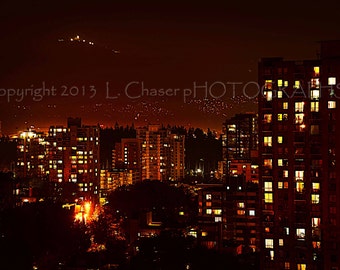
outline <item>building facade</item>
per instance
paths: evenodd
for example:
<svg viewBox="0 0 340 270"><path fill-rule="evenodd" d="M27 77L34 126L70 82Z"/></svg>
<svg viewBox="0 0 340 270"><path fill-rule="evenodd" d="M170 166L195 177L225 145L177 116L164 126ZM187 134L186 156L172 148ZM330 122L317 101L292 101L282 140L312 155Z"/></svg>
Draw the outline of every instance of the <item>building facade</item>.
<svg viewBox="0 0 340 270"><path fill-rule="evenodd" d="M68 127L60 126L52 126L50 127L47 139L49 143L47 150L48 167L46 170L50 181L60 183L68 182L78 184L78 189L79 197L84 200L92 200L97 201L99 194L100 165L99 162L99 127L95 126L82 126L80 118L68 118Z"/></svg>
<svg viewBox="0 0 340 270"><path fill-rule="evenodd" d="M315 60L295 61L287 61L281 58L262 58L259 64L259 83L262 88L259 94L259 115L260 183L261 215L260 219L261 245L261 269L291 269L295 270L318 269L336 270L340 268L340 218L338 214L340 210L340 186L338 182L339 174L338 158L335 153L340 150L338 140L340 133L340 129L336 127L336 122L339 117L338 99L339 95L340 65L340 42L322 42L320 58Z"/></svg>
<svg viewBox="0 0 340 270"><path fill-rule="evenodd" d="M184 176L184 165L185 163L184 158L185 148L184 150L185 135L173 134L170 129L162 127L159 125L149 125L149 126L137 129L137 139L140 140L141 146L141 179L145 180L176 181L182 179Z"/></svg>

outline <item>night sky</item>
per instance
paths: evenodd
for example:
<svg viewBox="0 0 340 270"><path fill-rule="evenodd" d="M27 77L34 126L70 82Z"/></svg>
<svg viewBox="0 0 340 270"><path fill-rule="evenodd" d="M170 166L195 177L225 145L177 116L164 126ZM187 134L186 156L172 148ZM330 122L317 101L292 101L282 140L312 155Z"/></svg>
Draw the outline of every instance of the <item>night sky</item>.
<svg viewBox="0 0 340 270"><path fill-rule="evenodd" d="M225 119L237 113L257 110L256 99L245 96L243 89L248 82L257 81L257 63L261 57L280 56L289 59L315 59L319 40L340 39L339 22L340 1L322 1L315 4L310 1L253 1L249 3L240 0L236 3L207 1L203 3L172 1L63 1L0 1L1 20L0 61L0 119L3 133L10 134L31 125L44 129L53 124L65 124L68 116L80 116L85 124L100 124L110 126L117 122L124 125L133 123L137 126L152 123L175 124L220 130ZM40 89L44 82L46 89L42 97L37 94L32 96L30 90L22 97L22 91L15 91L15 97L12 89ZM142 81L145 88L158 90L157 95L141 95ZM198 88L194 97L194 85L201 86L206 82L211 91L205 96L203 88ZM165 95L160 89L170 89ZM247 94L255 84L250 84ZM232 88L234 83L236 91Z"/></svg>

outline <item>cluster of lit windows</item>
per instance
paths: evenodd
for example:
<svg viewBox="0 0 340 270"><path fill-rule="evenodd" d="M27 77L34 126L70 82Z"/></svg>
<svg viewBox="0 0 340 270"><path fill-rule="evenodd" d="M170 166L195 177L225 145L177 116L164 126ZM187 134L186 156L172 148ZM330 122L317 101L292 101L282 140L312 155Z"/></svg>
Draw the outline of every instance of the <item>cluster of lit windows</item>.
<svg viewBox="0 0 340 270"><path fill-rule="evenodd" d="M278 189L288 189L288 183L286 180L285 182L279 181L278 184Z"/></svg>
<svg viewBox="0 0 340 270"><path fill-rule="evenodd" d="M304 102L295 102L295 112L303 112L304 110Z"/></svg>
<svg viewBox="0 0 340 270"><path fill-rule="evenodd" d="M277 114L277 120L280 121L287 121L288 119L288 114L286 113L281 113Z"/></svg>
<svg viewBox="0 0 340 270"><path fill-rule="evenodd" d="M288 87L288 81L286 80L278 79L277 83L278 85L278 87Z"/></svg>

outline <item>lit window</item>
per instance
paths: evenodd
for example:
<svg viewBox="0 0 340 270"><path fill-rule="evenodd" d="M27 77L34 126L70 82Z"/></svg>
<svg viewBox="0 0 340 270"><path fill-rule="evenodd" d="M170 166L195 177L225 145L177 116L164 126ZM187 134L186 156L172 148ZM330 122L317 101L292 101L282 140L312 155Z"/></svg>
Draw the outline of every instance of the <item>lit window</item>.
<svg viewBox="0 0 340 270"><path fill-rule="evenodd" d="M319 194L311 194L311 200L312 204L319 204L320 203L319 198Z"/></svg>
<svg viewBox="0 0 340 270"><path fill-rule="evenodd" d="M317 183L313 182L312 184L312 188L314 192L317 191L319 191L320 187L320 183Z"/></svg>
<svg viewBox="0 0 340 270"><path fill-rule="evenodd" d="M279 239L279 246L284 246L284 242L283 239Z"/></svg>
<svg viewBox="0 0 340 270"><path fill-rule="evenodd" d="M284 227L284 229L285 235L289 235L289 227Z"/></svg>
<svg viewBox="0 0 340 270"><path fill-rule="evenodd" d="M206 194L206 200L211 200L212 199L212 195L210 194Z"/></svg>
<svg viewBox="0 0 340 270"><path fill-rule="evenodd" d="M335 109L336 107L336 101L328 101L328 109Z"/></svg>
<svg viewBox="0 0 340 270"><path fill-rule="evenodd" d="M249 210L249 216L255 216L255 210Z"/></svg>
<svg viewBox="0 0 340 270"><path fill-rule="evenodd" d="M299 89L300 87L300 81L296 80L295 82L294 80L294 84L293 88L295 89Z"/></svg>
<svg viewBox="0 0 340 270"><path fill-rule="evenodd" d="M312 244L313 248L316 249L320 249L321 247L321 242L319 241L313 241Z"/></svg>
<svg viewBox="0 0 340 270"><path fill-rule="evenodd" d="M271 123L272 121L272 114L264 114L264 123Z"/></svg>
<svg viewBox="0 0 340 270"><path fill-rule="evenodd" d="M206 207L211 207L212 203L211 201L207 201L206 203Z"/></svg>
<svg viewBox="0 0 340 270"><path fill-rule="evenodd" d="M245 210L237 210L237 215L245 215Z"/></svg>
<svg viewBox="0 0 340 270"><path fill-rule="evenodd" d="M300 193L303 192L304 187L304 183L302 182L296 182L296 191Z"/></svg>
<svg viewBox="0 0 340 270"><path fill-rule="evenodd" d="M283 170L283 177L287 178L288 176L288 170Z"/></svg>
<svg viewBox="0 0 340 270"><path fill-rule="evenodd" d="M283 136L278 136L277 138L277 142L280 144L283 143Z"/></svg>
<svg viewBox="0 0 340 270"><path fill-rule="evenodd" d="M212 214L212 209L206 209L206 214Z"/></svg>
<svg viewBox="0 0 340 270"><path fill-rule="evenodd" d="M264 166L270 168L272 168L272 159L264 159Z"/></svg>
<svg viewBox="0 0 340 270"><path fill-rule="evenodd" d="M273 203L273 194L271 193L264 193L264 197L265 203Z"/></svg>
<svg viewBox="0 0 340 270"><path fill-rule="evenodd" d="M311 90L311 94L310 92L311 96L311 99L319 99L320 97L320 91L318 90Z"/></svg>
<svg viewBox="0 0 340 270"><path fill-rule="evenodd" d="M283 187L283 182L279 181L281 182L278 182L278 189L282 189Z"/></svg>
<svg viewBox="0 0 340 270"><path fill-rule="evenodd" d="M265 80L265 89L272 89L272 80Z"/></svg>
<svg viewBox="0 0 340 270"><path fill-rule="evenodd" d="M272 249L270 252L270 259L273 260L274 260L274 252Z"/></svg>
<svg viewBox="0 0 340 270"><path fill-rule="evenodd" d="M328 80L328 85L336 85L336 78L334 77L329 77Z"/></svg>
<svg viewBox="0 0 340 270"><path fill-rule="evenodd" d="M197 238L197 232L195 231L191 231L187 234L196 238Z"/></svg>
<svg viewBox="0 0 340 270"><path fill-rule="evenodd" d="M295 114L295 123L298 124L302 124L304 121L304 114L302 113L299 113Z"/></svg>
<svg viewBox="0 0 340 270"><path fill-rule="evenodd" d="M269 192L273 191L272 186L272 182L264 182L264 188L266 192Z"/></svg>
<svg viewBox="0 0 340 270"><path fill-rule="evenodd" d="M277 93L277 97L279 98L282 98L283 96L283 91L279 90Z"/></svg>
<svg viewBox="0 0 340 270"><path fill-rule="evenodd" d="M222 210L220 209L214 209L213 212L215 215L221 215L222 214Z"/></svg>
<svg viewBox="0 0 340 270"><path fill-rule="evenodd" d="M272 93L272 91L266 91L265 90L264 95L267 101L271 101L273 96Z"/></svg>
<svg viewBox="0 0 340 270"><path fill-rule="evenodd" d="M222 217L215 217L215 222L222 222Z"/></svg>
<svg viewBox="0 0 340 270"><path fill-rule="evenodd" d="M283 109L286 110L288 109L288 102L283 102Z"/></svg>
<svg viewBox="0 0 340 270"><path fill-rule="evenodd" d="M318 66L316 66L313 68L314 72L314 76L316 77L320 76L320 67Z"/></svg>
<svg viewBox="0 0 340 270"><path fill-rule="evenodd" d="M306 270L306 264L297 264L297 270Z"/></svg>
<svg viewBox="0 0 340 270"><path fill-rule="evenodd" d="M280 79L277 81L278 87L282 87L283 85L283 81L284 80Z"/></svg>
<svg viewBox="0 0 340 270"><path fill-rule="evenodd" d="M286 270L290 269L290 263L289 262L285 262L285 268Z"/></svg>
<svg viewBox="0 0 340 270"><path fill-rule="evenodd" d="M321 222L320 223L320 218L312 218L312 227L314 228L318 228L319 227Z"/></svg>
<svg viewBox="0 0 340 270"><path fill-rule="evenodd" d="M319 102L318 101L315 101L311 102L311 112L319 112Z"/></svg>
<svg viewBox="0 0 340 270"><path fill-rule="evenodd" d="M278 166L283 166L283 159L278 159Z"/></svg>
<svg viewBox="0 0 340 270"><path fill-rule="evenodd" d="M319 88L320 86L319 78L312 78L310 84L311 82L310 87L313 88Z"/></svg>
<svg viewBox="0 0 340 270"><path fill-rule="evenodd" d="M288 87L288 81L286 79L284 82L284 87Z"/></svg>
<svg viewBox="0 0 340 270"><path fill-rule="evenodd" d="M303 181L304 179L304 171L303 171L297 170L299 171L295 171L295 180L299 181Z"/></svg>
<svg viewBox="0 0 340 270"><path fill-rule="evenodd" d="M303 112L304 108L304 102L295 102L295 112Z"/></svg>
<svg viewBox="0 0 340 270"><path fill-rule="evenodd" d="M271 147L272 147L272 137L270 136L266 137L264 137L264 146Z"/></svg>
<svg viewBox="0 0 340 270"><path fill-rule="evenodd" d="M272 239L265 239L265 248L268 248L273 249L274 247L274 240Z"/></svg>
<svg viewBox="0 0 340 270"><path fill-rule="evenodd" d="M237 205L238 208L245 208L245 206L244 202L238 202Z"/></svg>

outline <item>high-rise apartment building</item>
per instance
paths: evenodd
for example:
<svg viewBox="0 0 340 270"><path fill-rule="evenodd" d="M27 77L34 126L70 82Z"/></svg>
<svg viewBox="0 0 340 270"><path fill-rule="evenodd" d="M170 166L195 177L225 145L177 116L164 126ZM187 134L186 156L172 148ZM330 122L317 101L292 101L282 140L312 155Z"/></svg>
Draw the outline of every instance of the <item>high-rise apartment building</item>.
<svg viewBox="0 0 340 270"><path fill-rule="evenodd" d="M137 129L137 139L139 139L141 143L141 180L149 179L151 180L172 181L181 179L184 175L184 142L185 138L184 135L172 134L170 129L165 128L158 125L149 125L149 126Z"/></svg>
<svg viewBox="0 0 340 270"><path fill-rule="evenodd" d="M252 181L257 182L258 160L258 115L254 113L244 113L242 114L238 114L226 120L223 127L222 143L223 155L223 161L226 166L224 174L226 178L231 176L242 175L247 178L247 181Z"/></svg>
<svg viewBox="0 0 340 270"><path fill-rule="evenodd" d="M335 40L330 42L321 42L320 58L315 60L295 61L287 61L281 58L262 58L259 64L259 83L262 88L259 93L259 128L260 170L261 226L261 269L290 269L295 270L322 269L333 270L340 269L340 185L338 180L340 175L339 158L336 154L340 151L338 139L340 134L340 130L336 125L339 118L340 60L340 42Z"/></svg>
<svg viewBox="0 0 340 270"><path fill-rule="evenodd" d="M142 175L142 180L148 179L153 180L162 180L162 174L164 170L164 166L161 163L161 152L162 148L161 145L164 138L165 134L164 130L161 130L159 125L150 125L147 127L137 129L137 138L141 140L142 148L142 172L141 177Z"/></svg>
<svg viewBox="0 0 340 270"><path fill-rule="evenodd" d="M203 184L201 185L197 185L198 191L198 223L199 229L196 236L199 238L200 244L207 247L207 248L222 251L226 237L226 231L225 229L227 220L225 204L226 200L226 187L222 184Z"/></svg>
<svg viewBox="0 0 340 270"><path fill-rule="evenodd" d="M51 126L49 130L48 139L47 139L49 143L47 155L48 165L47 172L50 181L59 183L66 182L76 183L78 185L79 193L79 197L85 200L97 200L99 189L100 168L99 161L99 127L95 126L82 126L80 118L68 118L68 127L60 126Z"/></svg>
<svg viewBox="0 0 340 270"><path fill-rule="evenodd" d="M185 136L178 134L171 134L168 130L168 133L163 144L164 150L164 154L163 163L165 163L165 172L163 175L163 180L171 180L169 181L179 180L184 178L185 152Z"/></svg>
<svg viewBox="0 0 340 270"><path fill-rule="evenodd" d="M237 159L250 160L255 157L257 157L258 145L258 121L257 114L253 113L244 113L242 114L238 114L226 120L224 124L223 145L224 156L228 161Z"/></svg>
<svg viewBox="0 0 340 270"><path fill-rule="evenodd" d="M141 170L141 140L136 138L122 138L120 142L115 144L115 148L113 151L113 156L112 158L113 162L112 167L118 169L125 169L134 171L136 175L140 178Z"/></svg>
<svg viewBox="0 0 340 270"><path fill-rule="evenodd" d="M46 147L47 143L45 139L46 137L43 132L37 132L29 128L27 131L20 132L17 141L17 157L16 172L16 176L20 178L25 179L41 178L45 176L46 172Z"/></svg>

